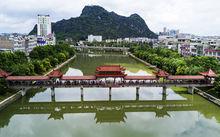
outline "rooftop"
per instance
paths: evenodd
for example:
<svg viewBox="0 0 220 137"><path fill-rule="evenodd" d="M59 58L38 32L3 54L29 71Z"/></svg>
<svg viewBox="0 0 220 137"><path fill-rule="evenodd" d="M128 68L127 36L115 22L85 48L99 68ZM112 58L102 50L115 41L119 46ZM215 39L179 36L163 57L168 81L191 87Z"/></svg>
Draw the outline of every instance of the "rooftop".
<svg viewBox="0 0 220 137"><path fill-rule="evenodd" d="M96 77L94 76L62 76L62 80L96 80Z"/></svg>
<svg viewBox="0 0 220 137"><path fill-rule="evenodd" d="M0 78L4 78L9 76L10 74L2 70L0 70Z"/></svg>
<svg viewBox="0 0 220 137"><path fill-rule="evenodd" d="M180 75L174 76L176 75L172 76L168 76L168 79L173 80L201 80L205 79L205 77L200 75L194 75L196 76L188 75Z"/></svg>
<svg viewBox="0 0 220 137"><path fill-rule="evenodd" d="M217 75L212 69L208 69L210 70L206 72L201 72L200 74L207 77L217 77Z"/></svg>
<svg viewBox="0 0 220 137"><path fill-rule="evenodd" d="M165 72L167 71L160 70L154 74L158 75L157 76L161 77L165 77L169 76L169 73Z"/></svg>
<svg viewBox="0 0 220 137"><path fill-rule="evenodd" d="M40 81L49 80L49 77L47 76L9 76L5 79L11 81Z"/></svg>
<svg viewBox="0 0 220 137"><path fill-rule="evenodd" d="M120 72L125 70L125 68L119 65L103 65L105 66L100 66L96 68L96 71L101 72Z"/></svg>
<svg viewBox="0 0 220 137"><path fill-rule="evenodd" d="M157 79L156 76L125 76L125 78L123 79L128 80L156 80Z"/></svg>
<svg viewBox="0 0 220 137"><path fill-rule="evenodd" d="M53 70L52 72L47 75L51 78L60 78L64 75L63 74L60 70Z"/></svg>

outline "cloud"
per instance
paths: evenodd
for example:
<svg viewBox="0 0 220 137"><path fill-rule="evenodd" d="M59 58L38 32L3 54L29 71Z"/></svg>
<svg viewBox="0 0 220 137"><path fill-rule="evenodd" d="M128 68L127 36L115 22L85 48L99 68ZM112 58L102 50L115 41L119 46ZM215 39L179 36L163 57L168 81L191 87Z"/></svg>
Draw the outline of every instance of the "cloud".
<svg viewBox="0 0 220 137"><path fill-rule="evenodd" d="M217 15L220 13L220 0L166 0L125 0L79 0L36 0L6 0L0 2L0 32L24 32L28 33L34 25L36 21L37 14L50 14L53 21L57 21L63 19L67 19L72 17L76 17L80 15L82 10L85 5L98 5L102 6L108 10L113 11L121 15L129 16L130 14L137 13L143 17L147 24L153 32L158 32L162 30L165 26L169 28L179 29L183 32L191 33L201 35L220 35L220 26L219 28L220 20Z"/></svg>

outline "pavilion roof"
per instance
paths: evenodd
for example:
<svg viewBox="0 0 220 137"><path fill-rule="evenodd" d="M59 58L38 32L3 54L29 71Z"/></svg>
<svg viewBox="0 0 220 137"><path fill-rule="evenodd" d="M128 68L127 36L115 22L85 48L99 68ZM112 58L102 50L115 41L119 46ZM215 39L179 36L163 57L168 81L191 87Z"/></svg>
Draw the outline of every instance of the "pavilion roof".
<svg viewBox="0 0 220 137"><path fill-rule="evenodd" d="M98 78L105 78L110 77L114 78L125 77L127 75L122 73L120 74L96 74L95 76Z"/></svg>
<svg viewBox="0 0 220 137"><path fill-rule="evenodd" d="M217 74L211 69L210 69L206 72L200 72L201 75L208 77L217 77Z"/></svg>
<svg viewBox="0 0 220 137"><path fill-rule="evenodd" d="M157 76L161 77L165 77L169 76L169 73L165 72L167 71L160 70L154 74L158 75Z"/></svg>
<svg viewBox="0 0 220 137"><path fill-rule="evenodd" d="M11 81L40 81L49 80L49 77L47 76L8 76L6 79L6 80Z"/></svg>
<svg viewBox="0 0 220 137"><path fill-rule="evenodd" d="M173 76L168 76L168 79L173 80L201 80L205 79L205 77L200 75L193 75L195 76L191 75L171 75Z"/></svg>
<svg viewBox="0 0 220 137"><path fill-rule="evenodd" d="M47 75L51 78L60 78L64 75L63 74L60 70L53 70L52 72Z"/></svg>
<svg viewBox="0 0 220 137"><path fill-rule="evenodd" d="M125 76L125 78L123 79L128 80L156 80L157 79L156 76Z"/></svg>
<svg viewBox="0 0 220 137"><path fill-rule="evenodd" d="M104 71L105 72L115 72L124 71L125 69L125 68L119 65L102 65L104 66L100 66L96 68L96 71L100 72Z"/></svg>
<svg viewBox="0 0 220 137"><path fill-rule="evenodd" d="M9 76L10 74L0 69L0 78L5 78Z"/></svg>
<svg viewBox="0 0 220 137"><path fill-rule="evenodd" d="M96 80L96 77L94 76L62 76L62 78L60 79L65 80Z"/></svg>

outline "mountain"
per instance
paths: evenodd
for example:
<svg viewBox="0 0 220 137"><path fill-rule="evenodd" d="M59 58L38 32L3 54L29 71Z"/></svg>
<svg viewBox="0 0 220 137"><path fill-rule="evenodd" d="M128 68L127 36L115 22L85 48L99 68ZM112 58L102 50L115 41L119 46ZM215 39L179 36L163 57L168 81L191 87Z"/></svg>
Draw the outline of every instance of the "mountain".
<svg viewBox="0 0 220 137"><path fill-rule="evenodd" d="M56 35L57 39L62 40L62 39L71 38L75 40L84 40L88 37L87 36L91 34L96 35L102 35L104 39L110 39L130 37L140 37L157 38L157 35L150 30L143 19L137 14L133 14L129 17L121 16L113 12L109 12L103 8L99 6L85 6L80 16L75 18L71 18L67 20L64 19L55 23L52 23L52 28ZM31 34L36 34L37 30L37 26L35 25L34 29L29 33Z"/></svg>

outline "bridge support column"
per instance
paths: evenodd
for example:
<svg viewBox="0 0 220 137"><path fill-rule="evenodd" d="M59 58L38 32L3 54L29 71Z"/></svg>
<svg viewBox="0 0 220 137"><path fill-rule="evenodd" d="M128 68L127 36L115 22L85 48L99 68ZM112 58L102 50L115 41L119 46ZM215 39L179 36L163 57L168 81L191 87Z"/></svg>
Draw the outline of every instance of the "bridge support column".
<svg viewBox="0 0 220 137"><path fill-rule="evenodd" d="M51 101L54 102L55 102L55 88L53 86L51 89Z"/></svg>
<svg viewBox="0 0 220 137"><path fill-rule="evenodd" d="M163 95L167 95L166 94L167 87L165 85L163 88L162 86L162 91L163 89L162 93Z"/></svg>
<svg viewBox="0 0 220 137"><path fill-rule="evenodd" d="M139 100L139 93L140 87L136 87L136 100Z"/></svg>
<svg viewBox="0 0 220 137"><path fill-rule="evenodd" d="M194 94L194 87L188 87L188 93L193 94Z"/></svg>
<svg viewBox="0 0 220 137"><path fill-rule="evenodd" d="M80 87L81 95L81 102L82 100L83 102L84 98L83 86Z"/></svg>
<svg viewBox="0 0 220 137"><path fill-rule="evenodd" d="M26 95L26 91L27 91L24 87L21 91L22 98L23 97Z"/></svg>
<svg viewBox="0 0 220 137"><path fill-rule="evenodd" d="M166 101L167 97L167 95L166 94L162 94L162 101Z"/></svg>
<svg viewBox="0 0 220 137"><path fill-rule="evenodd" d="M112 93L112 87L109 87L109 101L111 101Z"/></svg>

